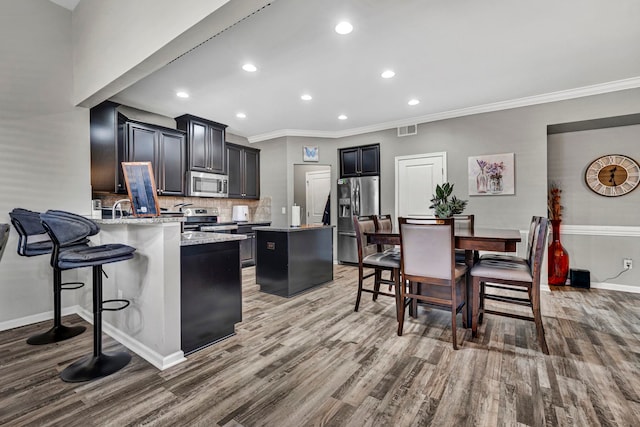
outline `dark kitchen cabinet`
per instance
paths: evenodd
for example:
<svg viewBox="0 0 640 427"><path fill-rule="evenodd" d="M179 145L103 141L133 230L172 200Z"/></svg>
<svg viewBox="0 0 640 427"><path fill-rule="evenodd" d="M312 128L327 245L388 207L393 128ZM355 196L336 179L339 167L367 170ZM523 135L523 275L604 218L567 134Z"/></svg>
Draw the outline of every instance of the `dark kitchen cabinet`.
<svg viewBox="0 0 640 427"><path fill-rule="evenodd" d="M234 198L259 199L260 195L260 151L253 148L227 143L226 148L228 183L228 197Z"/></svg>
<svg viewBox="0 0 640 427"><path fill-rule="evenodd" d="M157 190L159 195L184 195L184 187L186 147L186 138L183 132L142 123L130 121L126 123L125 161L134 162L151 162L156 182Z"/></svg>
<svg viewBox="0 0 640 427"><path fill-rule="evenodd" d="M151 161L158 193L162 195L183 195L186 160L186 134L178 130L129 120L127 117L117 111L118 104L106 101L90 109L91 178L92 191L126 193L126 187L121 165L122 161Z"/></svg>
<svg viewBox="0 0 640 427"><path fill-rule="evenodd" d="M341 178L364 176L376 176L380 174L380 148L378 144L364 146L339 149L340 156Z"/></svg>
<svg viewBox="0 0 640 427"><path fill-rule="evenodd" d="M179 130L186 131L188 143L188 170L223 174L226 173L225 150L225 133L226 125L215 122L190 115L183 115L175 119Z"/></svg>
<svg viewBox="0 0 640 427"><path fill-rule="evenodd" d="M252 227L261 226L269 226L271 222L265 222L263 223L239 224L236 234L243 234L248 237L244 240L240 240L240 256L242 267L246 267L255 265L256 247L256 234Z"/></svg>

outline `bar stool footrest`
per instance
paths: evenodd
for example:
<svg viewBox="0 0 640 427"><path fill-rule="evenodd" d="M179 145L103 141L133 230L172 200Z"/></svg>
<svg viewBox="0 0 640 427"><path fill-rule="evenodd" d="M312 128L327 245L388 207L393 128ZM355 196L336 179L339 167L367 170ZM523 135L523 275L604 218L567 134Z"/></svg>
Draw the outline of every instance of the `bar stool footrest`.
<svg viewBox="0 0 640 427"><path fill-rule="evenodd" d="M79 360L70 365L61 372L60 376L63 381L68 382L84 382L108 376L118 371L127 365L131 359L131 354L124 352L118 352L116 353L101 353L97 356L90 355Z"/></svg>
<svg viewBox="0 0 640 427"><path fill-rule="evenodd" d="M82 333L87 329L83 326L73 326L71 327L63 325L59 326L55 326L46 332L34 335L27 339L27 344L34 345L44 345L62 341L76 336Z"/></svg>
<svg viewBox="0 0 640 427"><path fill-rule="evenodd" d="M102 304L109 303L119 303L124 304L120 307L118 307L108 308L102 307L102 311L118 311L122 310L126 308L130 305L130 301L125 299L110 299L108 300L104 300L103 299Z"/></svg>
<svg viewBox="0 0 640 427"><path fill-rule="evenodd" d="M86 285L85 284L84 282L65 282L60 285L60 289L63 290L73 290L81 288Z"/></svg>

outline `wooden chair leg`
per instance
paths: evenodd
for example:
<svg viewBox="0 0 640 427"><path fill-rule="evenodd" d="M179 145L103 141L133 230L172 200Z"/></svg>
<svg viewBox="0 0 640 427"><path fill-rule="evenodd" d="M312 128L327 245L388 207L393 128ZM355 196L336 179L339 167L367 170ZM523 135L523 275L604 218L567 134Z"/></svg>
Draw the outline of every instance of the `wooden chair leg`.
<svg viewBox="0 0 640 427"><path fill-rule="evenodd" d="M372 300L375 301L377 300L380 289L380 287L382 276L382 271L378 269L375 269L374 280L374 291L373 295Z"/></svg>
<svg viewBox="0 0 640 427"><path fill-rule="evenodd" d="M354 310L356 312L358 311L362 293L363 283L363 269L359 268L358 284L358 288L357 297Z"/></svg>
<svg viewBox="0 0 640 427"><path fill-rule="evenodd" d="M472 284L472 297L471 295L472 303L472 314L471 323L472 333L472 337L477 337L477 332L479 311L480 301L481 300L480 293L480 288L481 284L480 282L480 278L474 276Z"/></svg>
<svg viewBox="0 0 640 427"><path fill-rule="evenodd" d="M411 314L413 318L417 318L418 316L418 310L417 299L415 298L411 298ZM420 284L416 282L410 282L410 293L414 294L414 295L419 293L418 289L420 288Z"/></svg>
<svg viewBox="0 0 640 427"><path fill-rule="evenodd" d="M542 319L540 307L540 293L539 289L536 289L529 292L532 294L532 308L534 320L538 337L538 341L541 348L544 354L548 355L549 353L548 347L546 341L543 323L542 324Z"/></svg>
<svg viewBox="0 0 640 427"><path fill-rule="evenodd" d="M400 315L400 305L402 305L401 290L400 276L399 271L393 270L392 269L392 274L395 285L394 284L395 289L396 303L396 317L399 322L401 318Z"/></svg>
<svg viewBox="0 0 640 427"><path fill-rule="evenodd" d="M404 283L399 287L400 291L400 300L398 306L398 324L397 335L402 337L403 332L403 328L405 312L405 287Z"/></svg>
<svg viewBox="0 0 640 427"><path fill-rule="evenodd" d="M467 309L469 302L466 283L463 287L463 292L464 304L462 307L462 313L463 327L467 329L470 325L469 324L469 320L467 314ZM465 278L465 283L467 279L468 278Z"/></svg>

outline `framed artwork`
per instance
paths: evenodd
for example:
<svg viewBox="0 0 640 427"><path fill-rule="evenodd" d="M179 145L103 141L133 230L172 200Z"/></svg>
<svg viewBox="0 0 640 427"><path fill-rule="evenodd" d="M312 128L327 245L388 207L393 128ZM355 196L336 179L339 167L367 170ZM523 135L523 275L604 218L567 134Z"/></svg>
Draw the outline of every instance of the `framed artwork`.
<svg viewBox="0 0 640 427"><path fill-rule="evenodd" d="M515 185L514 181L515 173L514 153L506 153L468 157L468 173L469 195L474 196L497 195L511 195L515 194Z"/></svg>
<svg viewBox="0 0 640 427"><path fill-rule="evenodd" d="M122 162L122 166L123 170L128 194L132 207L133 215L137 217L152 217L160 215L160 211L157 198L156 186L153 173L152 167L150 162Z"/></svg>
<svg viewBox="0 0 640 427"><path fill-rule="evenodd" d="M318 146L304 146L303 149L303 161L308 162L319 162Z"/></svg>

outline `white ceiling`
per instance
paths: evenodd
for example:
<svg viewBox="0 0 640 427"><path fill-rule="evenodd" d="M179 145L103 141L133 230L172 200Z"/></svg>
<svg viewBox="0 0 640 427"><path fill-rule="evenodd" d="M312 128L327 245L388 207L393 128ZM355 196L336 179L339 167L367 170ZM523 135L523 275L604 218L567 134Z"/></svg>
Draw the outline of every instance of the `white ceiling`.
<svg viewBox="0 0 640 427"><path fill-rule="evenodd" d="M640 86L640 0L549 0L527 1L501 0L323 0L274 0L271 5L118 94L112 99L123 104L171 117L189 113L230 125L229 131L256 141L284 135L301 135L335 137L455 116L575 97ZM351 35L342 36L334 33L333 27L345 18L355 26ZM253 62L259 70L251 74L240 69L245 62ZM397 75L388 81L380 77L381 72L389 68ZM179 99L174 95L179 89L190 93L190 99ZM302 93L310 93L314 100L305 102L300 99ZM406 105L410 98L420 99L420 104L413 107ZM245 112L246 119L235 118L237 112ZM341 113L349 117L343 121L336 119Z"/></svg>

